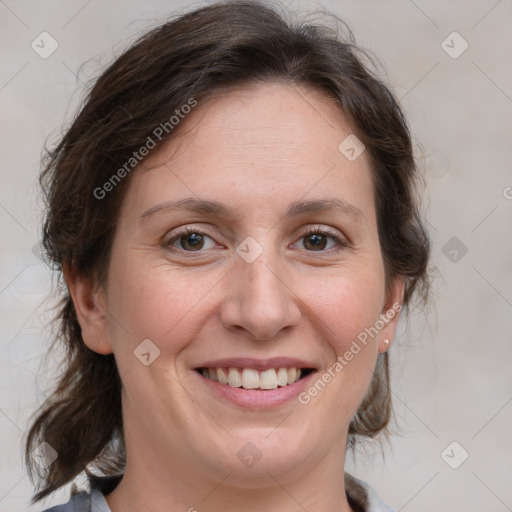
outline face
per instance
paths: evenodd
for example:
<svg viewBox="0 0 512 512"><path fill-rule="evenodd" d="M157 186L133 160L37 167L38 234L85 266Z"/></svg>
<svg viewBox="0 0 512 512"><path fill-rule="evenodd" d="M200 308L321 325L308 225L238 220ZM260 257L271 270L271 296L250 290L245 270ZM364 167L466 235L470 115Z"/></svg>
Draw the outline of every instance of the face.
<svg viewBox="0 0 512 512"><path fill-rule="evenodd" d="M371 169L366 152L351 162L337 147L353 131L333 102L317 91L292 85L275 84L241 89L200 104L182 121L184 132L146 158L143 168L135 170L123 201L112 250L107 283L96 293L95 303L101 313L79 313L85 342L96 352L114 353L123 384L123 411L129 461L134 459L186 475L231 474L233 482L256 486L271 473L283 481L326 461L342 465L348 426L368 388L378 353L387 348L383 340L393 338L397 318L383 323L381 318L401 296L398 285L386 296L383 261L378 238Z"/></svg>

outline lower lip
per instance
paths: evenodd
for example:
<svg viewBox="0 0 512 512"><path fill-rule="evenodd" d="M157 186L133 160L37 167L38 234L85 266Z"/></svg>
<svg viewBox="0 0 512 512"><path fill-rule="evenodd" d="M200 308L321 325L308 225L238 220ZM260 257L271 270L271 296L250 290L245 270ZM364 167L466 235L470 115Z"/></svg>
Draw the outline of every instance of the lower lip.
<svg viewBox="0 0 512 512"><path fill-rule="evenodd" d="M317 372L313 371L305 377L292 384L270 390L247 390L241 387L233 387L227 384L221 384L220 382L211 380L203 376L198 372L194 370L194 372L201 380L208 389L218 396L238 406L250 409L262 409L273 408L295 399L308 387L310 381Z"/></svg>

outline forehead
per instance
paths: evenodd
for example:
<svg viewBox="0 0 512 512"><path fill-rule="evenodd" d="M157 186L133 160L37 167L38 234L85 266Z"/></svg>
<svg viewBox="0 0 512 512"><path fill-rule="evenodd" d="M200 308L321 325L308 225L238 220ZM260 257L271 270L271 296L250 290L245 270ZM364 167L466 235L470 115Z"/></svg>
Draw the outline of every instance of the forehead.
<svg viewBox="0 0 512 512"><path fill-rule="evenodd" d="M143 172L135 172L128 193L129 201L140 203L140 208L153 206L157 202L193 196L204 198L229 195L228 199L233 203L237 201L257 207L282 198L288 202L306 194L309 198L338 195L361 209L372 207L366 202L374 196L370 166L365 152L354 161L348 160L339 150L340 143L355 132L334 99L315 89L286 83L252 85L223 93L198 104L196 108L182 119L176 135L147 157L141 166Z"/></svg>

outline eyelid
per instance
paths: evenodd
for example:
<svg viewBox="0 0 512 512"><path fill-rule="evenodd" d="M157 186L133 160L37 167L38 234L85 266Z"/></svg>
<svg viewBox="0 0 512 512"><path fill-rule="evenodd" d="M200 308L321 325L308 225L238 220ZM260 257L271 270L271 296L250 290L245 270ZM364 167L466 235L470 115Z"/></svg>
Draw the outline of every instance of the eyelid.
<svg viewBox="0 0 512 512"><path fill-rule="evenodd" d="M338 246L327 250L315 251L306 251L315 254L327 254L352 247L352 243L345 234L338 229L323 225L312 225L304 231L292 245L296 244L304 238L313 234L320 234L329 237L335 241ZM201 250L197 251L187 251L173 247L170 245L180 238L190 233L194 233L207 236L218 244L212 228L208 226L196 226L188 224L180 228L175 228L174 233L167 236L163 240L162 245L169 250L183 253L187 253L199 255L205 252ZM301 230L297 230L295 237L299 234Z"/></svg>
<svg viewBox="0 0 512 512"><path fill-rule="evenodd" d="M213 233L213 229L207 226L203 226L185 225L185 226L176 228L166 235L162 241L162 245L167 248L176 249L171 247L170 243L175 241L184 236L191 233L196 233L201 235L205 235L212 239L216 243L218 244ZM200 251L182 251L185 252L202 252Z"/></svg>
<svg viewBox="0 0 512 512"><path fill-rule="evenodd" d="M329 226L319 225L313 225L308 228L306 232L303 233L297 241L298 241L305 237L309 236L313 234L321 234L331 238L339 245L337 247L322 251L306 251L312 253L323 253L328 254L334 252L338 250L352 248L353 245L350 239L341 231L335 228Z"/></svg>
<svg viewBox="0 0 512 512"><path fill-rule="evenodd" d="M192 232L200 234L206 234L210 236L214 236L214 229L213 229L206 225L198 226L191 224L187 224L182 226L174 228L172 231L167 234L165 238L169 240L179 235L183 235Z"/></svg>
<svg viewBox="0 0 512 512"><path fill-rule="evenodd" d="M348 244L348 239L339 229L333 228L329 226L319 225L314 225L309 227L304 235L318 233L318 232L324 234L340 239L341 242L345 240Z"/></svg>

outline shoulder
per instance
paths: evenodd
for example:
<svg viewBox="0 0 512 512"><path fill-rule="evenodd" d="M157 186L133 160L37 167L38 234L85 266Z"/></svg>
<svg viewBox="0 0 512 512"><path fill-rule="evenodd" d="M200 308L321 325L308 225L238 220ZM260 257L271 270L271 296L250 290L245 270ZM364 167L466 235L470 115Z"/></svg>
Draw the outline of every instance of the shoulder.
<svg viewBox="0 0 512 512"><path fill-rule="evenodd" d="M100 477L89 475L90 492L83 491L79 493L72 495L68 502L64 504L55 506L44 510L41 512L111 512L104 498L104 494L107 494L116 487L123 475L112 477Z"/></svg>
<svg viewBox="0 0 512 512"><path fill-rule="evenodd" d="M67 503L59 505L44 510L41 512L89 512L91 507L91 494L87 492L80 492L80 493L73 495Z"/></svg>
<svg viewBox="0 0 512 512"><path fill-rule="evenodd" d="M347 497L352 508L357 512L394 512L394 510L381 500L373 488L365 482L345 473L345 485Z"/></svg>
<svg viewBox="0 0 512 512"><path fill-rule="evenodd" d="M103 495L97 490L92 490L91 493L85 492L81 492L72 496L68 502L64 504L55 506L51 508L47 509L41 512L111 512L108 506Z"/></svg>

